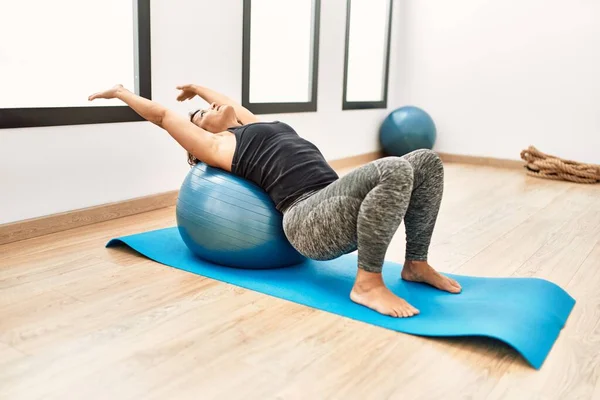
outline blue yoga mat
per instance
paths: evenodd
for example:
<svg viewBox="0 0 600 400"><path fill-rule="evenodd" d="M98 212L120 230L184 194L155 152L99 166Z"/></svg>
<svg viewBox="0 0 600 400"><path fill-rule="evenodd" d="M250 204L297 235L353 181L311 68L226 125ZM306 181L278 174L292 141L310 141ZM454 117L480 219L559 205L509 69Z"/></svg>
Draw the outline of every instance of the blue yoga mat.
<svg viewBox="0 0 600 400"><path fill-rule="evenodd" d="M332 313L404 333L433 337L486 336L506 342L520 353L536 370L541 367L566 321L575 303L574 299L558 286L545 280L530 278L480 278L448 274L462 284L463 292L457 295L443 292L422 284L403 281L399 278L402 266L398 263L386 262L384 269L384 279L391 290L400 295L420 310L419 315L404 320L381 315L365 307L353 303L348 297L355 277L357 261L355 254L346 255L331 261L310 261L288 268L265 270L241 270L216 265L198 258L189 251L182 240L176 228L168 228L114 239L108 242L107 247L125 244L150 259L169 266Z"/></svg>

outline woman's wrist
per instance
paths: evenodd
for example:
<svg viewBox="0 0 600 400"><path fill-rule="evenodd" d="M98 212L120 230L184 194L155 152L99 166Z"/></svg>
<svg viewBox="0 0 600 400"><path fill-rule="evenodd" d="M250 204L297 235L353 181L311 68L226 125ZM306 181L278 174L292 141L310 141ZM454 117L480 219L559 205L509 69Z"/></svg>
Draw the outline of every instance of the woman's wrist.
<svg viewBox="0 0 600 400"><path fill-rule="evenodd" d="M192 85L193 90L198 96L202 97L202 95L205 91L205 88L199 85L194 85L196 84Z"/></svg>
<svg viewBox="0 0 600 400"><path fill-rule="evenodd" d="M114 93L115 98L121 99L121 97L125 94L129 92L130 91L126 88L122 86L119 86L115 91L115 95Z"/></svg>

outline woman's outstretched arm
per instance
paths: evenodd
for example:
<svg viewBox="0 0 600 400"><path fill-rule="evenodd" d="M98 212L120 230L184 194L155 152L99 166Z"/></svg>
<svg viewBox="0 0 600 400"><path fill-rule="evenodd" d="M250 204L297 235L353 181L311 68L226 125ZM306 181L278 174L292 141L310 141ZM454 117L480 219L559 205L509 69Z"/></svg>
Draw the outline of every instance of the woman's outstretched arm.
<svg viewBox="0 0 600 400"><path fill-rule="evenodd" d="M225 104L233 107L239 120L243 124L258 122L259 120L253 113L232 99L220 93L208 88L197 85L188 84L176 87L181 91L177 98L180 101L191 99L197 95L203 99L208 103Z"/></svg>
<svg viewBox="0 0 600 400"><path fill-rule="evenodd" d="M215 135L200 128L185 118L157 103L137 95L124 88L121 84L110 89L89 96L90 101L97 99L111 99L116 98L124 102L143 118L166 130L182 147L201 161L209 165L214 166L221 167L218 152L217 141Z"/></svg>

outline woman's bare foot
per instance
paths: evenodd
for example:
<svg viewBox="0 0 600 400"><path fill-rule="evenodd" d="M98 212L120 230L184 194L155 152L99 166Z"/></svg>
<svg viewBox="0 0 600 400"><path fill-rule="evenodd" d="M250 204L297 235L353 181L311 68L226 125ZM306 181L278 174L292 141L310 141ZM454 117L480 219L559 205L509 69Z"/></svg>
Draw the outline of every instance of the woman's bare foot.
<svg viewBox="0 0 600 400"><path fill-rule="evenodd" d="M397 296L386 287L383 281L381 273L374 273L359 269L357 275L355 283L350 295L351 300L357 303L372 309L382 314L394 317L409 317L417 314L420 312L403 299Z"/></svg>
<svg viewBox="0 0 600 400"><path fill-rule="evenodd" d="M425 261L405 261L401 275L402 279L409 281L425 283L430 285L438 289L452 293L460 293L462 289L459 283L453 279L440 274L436 271Z"/></svg>

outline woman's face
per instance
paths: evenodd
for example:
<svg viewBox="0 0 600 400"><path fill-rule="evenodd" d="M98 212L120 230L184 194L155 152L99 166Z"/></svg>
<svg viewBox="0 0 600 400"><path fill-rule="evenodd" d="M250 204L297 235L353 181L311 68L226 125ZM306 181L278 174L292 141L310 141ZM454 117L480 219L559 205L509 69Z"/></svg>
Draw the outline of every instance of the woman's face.
<svg viewBox="0 0 600 400"><path fill-rule="evenodd" d="M191 115L191 122L205 130L214 133L219 133L227 130L229 127L237 125L237 117L234 108L228 105L219 105L213 102L208 109L197 110L196 112Z"/></svg>

